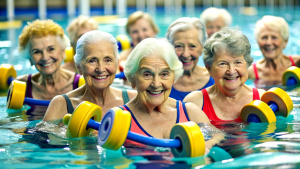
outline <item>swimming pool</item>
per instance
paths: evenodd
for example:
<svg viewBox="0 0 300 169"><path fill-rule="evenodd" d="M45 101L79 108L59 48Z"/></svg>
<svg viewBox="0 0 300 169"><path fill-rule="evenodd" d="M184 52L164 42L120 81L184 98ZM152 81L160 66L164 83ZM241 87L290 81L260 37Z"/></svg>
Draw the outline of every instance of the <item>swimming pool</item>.
<svg viewBox="0 0 300 169"><path fill-rule="evenodd" d="M223 126L225 132L228 133L227 140L220 145L224 149L230 153L234 158L226 161L210 164L201 157L195 158L172 158L169 149L156 149L156 151L150 151L142 149L126 148L122 148L117 151L104 149L97 145L97 139L94 137L88 137L77 139L66 139L64 135L66 129L64 128L57 130L54 125L48 125L46 130L56 134L49 134L42 129L37 130L35 127L40 121L43 115L38 111L28 112L29 106L24 106L22 110L6 110L6 92L1 91L0 104L0 168L65 168L69 167L78 168L235 168L256 168L260 167L283 168L300 168L300 119L299 110L300 98L297 89L288 92L294 103L294 109L288 118L278 117L276 123L266 124L256 124L233 123ZM300 54L300 42L298 38L300 23L300 13L298 8L282 10L281 9L270 11L263 8L259 8L256 15L242 15L245 11L238 9L231 9L230 11L233 16L233 26L239 25L243 31L248 37L252 46L252 55L255 61L261 58L261 54L255 41L253 36L253 32L255 21L265 14L270 14L286 18L290 26L291 35L285 53L290 54ZM0 30L0 64L5 63L13 64L17 70L18 75L36 72L35 68L31 67L27 60L18 56L16 52L18 35L21 31L22 28L7 30ZM116 36L120 34L125 34L124 26L126 22L126 18L118 18L112 17L109 23L103 23L108 21L99 19L100 24L99 29L109 32ZM185 14L166 14L162 11L158 10L153 16L160 27L159 37L163 37L169 24L178 17L185 16ZM65 28L69 21L57 19L56 21ZM192 16L198 17L202 11L199 7ZM120 82L117 82L113 85L120 86ZM251 85L254 83L249 81L246 83ZM208 138L210 133L206 132ZM24 19L23 25L27 22ZM37 109L43 110L43 107Z"/></svg>

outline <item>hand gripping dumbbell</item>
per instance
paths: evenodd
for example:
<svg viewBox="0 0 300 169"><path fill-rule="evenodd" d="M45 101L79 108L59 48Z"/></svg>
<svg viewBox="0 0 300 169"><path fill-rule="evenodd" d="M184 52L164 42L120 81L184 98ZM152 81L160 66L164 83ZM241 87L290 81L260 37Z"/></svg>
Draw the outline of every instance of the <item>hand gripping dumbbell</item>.
<svg viewBox="0 0 300 169"><path fill-rule="evenodd" d="M23 106L23 104L35 105L48 106L50 102L51 101L43 100L39 100L25 97L26 89L26 84L27 83L16 80L13 80L10 85L8 92L7 99L7 108L10 109L21 109Z"/></svg>
<svg viewBox="0 0 300 169"><path fill-rule="evenodd" d="M17 73L13 66L9 64L1 64L0 67L0 90L6 90L10 87L9 86L13 80L17 77Z"/></svg>
<svg viewBox="0 0 300 169"><path fill-rule="evenodd" d="M286 70L285 71L283 74L282 79L282 85L286 86L290 86L299 85L300 83L300 68L299 68L295 66L292 66L290 67Z"/></svg>
<svg viewBox="0 0 300 169"><path fill-rule="evenodd" d="M247 122L262 122L269 123L276 122L276 116L280 116L287 117L293 109L293 103L291 99L287 93L283 90L277 87L275 87L270 89L262 95L261 100L255 100L248 104L243 107L241 111L241 117L242 121Z"/></svg>
<svg viewBox="0 0 300 169"><path fill-rule="evenodd" d="M113 108L108 111L103 118L99 124L101 117L102 111L100 107L92 103L86 101L79 104L72 114L66 114L63 120L64 124L68 124L67 132L67 136L72 138L88 136L93 129L98 130L98 142L102 147L115 150L119 149L124 143L126 139L148 145L160 147L170 147L172 152L175 157L194 157L201 156L205 154L205 141L199 126L194 122L179 123L174 126L171 131L170 138L172 139L159 139L145 136L135 133L129 131L130 126L131 122L131 115L128 111L124 111L119 108Z"/></svg>

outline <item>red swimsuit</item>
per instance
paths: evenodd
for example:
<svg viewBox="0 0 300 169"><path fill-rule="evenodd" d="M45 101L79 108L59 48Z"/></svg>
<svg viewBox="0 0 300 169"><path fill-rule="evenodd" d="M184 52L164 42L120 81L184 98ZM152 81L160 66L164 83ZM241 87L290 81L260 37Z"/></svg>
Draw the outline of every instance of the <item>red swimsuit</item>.
<svg viewBox="0 0 300 169"><path fill-rule="evenodd" d="M233 121L238 122L242 122L240 117L234 120L222 120L218 118L215 112L210 99L206 89L204 89L202 90L203 96L203 105L202 109L210 120L213 125L215 121L216 122L229 122ZM260 98L258 90L255 88L253 88L253 100L260 100Z"/></svg>

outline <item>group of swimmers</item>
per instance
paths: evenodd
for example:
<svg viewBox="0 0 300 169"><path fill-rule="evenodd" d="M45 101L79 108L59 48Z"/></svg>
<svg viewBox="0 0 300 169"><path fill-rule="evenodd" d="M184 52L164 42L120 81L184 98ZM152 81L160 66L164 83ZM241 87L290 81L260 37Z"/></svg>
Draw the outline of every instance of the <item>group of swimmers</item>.
<svg viewBox="0 0 300 169"><path fill-rule="evenodd" d="M89 101L102 107L103 115L112 107L119 107L130 112L132 117L131 131L147 136L159 138L169 138L171 129L176 123L189 121L212 124L232 122L232 121L241 122L240 114L243 106L254 100L259 100L265 90L253 88L245 84L248 78L257 80L261 84L280 83L283 72L290 66L300 66L300 56L289 56L282 53L287 44L289 36L288 24L283 18L274 16L265 16L257 22L255 29L255 37L263 55L262 59L254 63L251 54L251 45L248 39L239 28L230 28L232 20L231 16L225 9L207 8L199 18L191 17L183 17L177 19L169 25L165 38L156 37L159 31L158 27L148 13L140 11L132 13L129 17L126 26L126 30L132 41L132 47L119 53L116 39L109 33L98 30L98 25L92 18L81 16L73 20L67 28L68 38L64 32L63 28L51 20L35 20L24 27L19 39L19 49L22 55L28 58L31 64L36 67L39 73L19 76L16 79L27 83L26 97L51 101L43 118L44 121L56 121L62 119L68 113L72 114L75 108L83 101ZM131 85L133 90L122 90L111 86L115 78L116 72L124 71L127 85ZM74 62L62 64L67 46L71 46L75 49ZM206 142L207 152L214 145L220 142L225 137L217 135ZM85 85L78 87L78 79L81 74L85 80ZM202 54L205 67L198 66L198 60Z"/></svg>

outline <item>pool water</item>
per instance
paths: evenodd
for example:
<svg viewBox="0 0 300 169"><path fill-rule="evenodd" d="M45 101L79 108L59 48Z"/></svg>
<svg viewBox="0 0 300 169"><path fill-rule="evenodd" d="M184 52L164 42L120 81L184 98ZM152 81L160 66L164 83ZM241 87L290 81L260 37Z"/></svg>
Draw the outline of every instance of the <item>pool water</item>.
<svg viewBox="0 0 300 169"><path fill-rule="evenodd" d="M65 168L69 167L76 168L260 168L300 168L300 105L300 89L289 89L281 87L286 90L293 100L294 108L290 115L286 118L281 117L277 117L277 122L269 124L263 123L230 123L219 127L227 133L225 141L220 144L220 147L230 153L233 158L220 162L211 163L209 158L205 157L189 158L173 158L169 149L165 149L148 147L141 148L127 147L123 147L116 151L101 148L97 143L97 138L93 136L75 139L68 139L65 137L66 127L59 128L55 125L40 123L46 107L31 107L26 105L20 110L10 110L6 109L6 95L7 91L0 91L0 168ZM233 26L239 25L241 29L248 37L252 46L252 55L256 61L262 57L257 45L253 36L253 31L256 20L267 14L285 17L290 25L290 38L285 53L293 55L300 54L300 42L298 38L300 23L300 13L298 8L288 9L280 9L271 11L264 8L259 8L256 15L244 15L242 9L234 8L229 11L233 16ZM16 52L17 46L17 39L23 27L19 28L7 30L0 30L0 64L5 63L13 64L17 71L17 75L32 73L36 72L35 68L30 65L29 61L22 57ZM168 25L177 18L186 15L185 13L179 14L167 14L161 10L157 10L157 13L153 16L160 28L159 37L164 37ZM115 36L125 33L126 18L112 19L109 23L99 20L100 24L99 29L111 33ZM202 125L202 132L205 133L205 138L210 138L213 133L209 128ZM56 21L65 28L70 20L65 20L57 19ZM190 16L199 17L202 10L200 7ZM116 80L113 85L122 88L122 81ZM247 84L253 87L253 81L248 80ZM22 20L23 26L28 21ZM197 64L203 65L201 61ZM44 125L44 127L35 127L40 126Z"/></svg>

